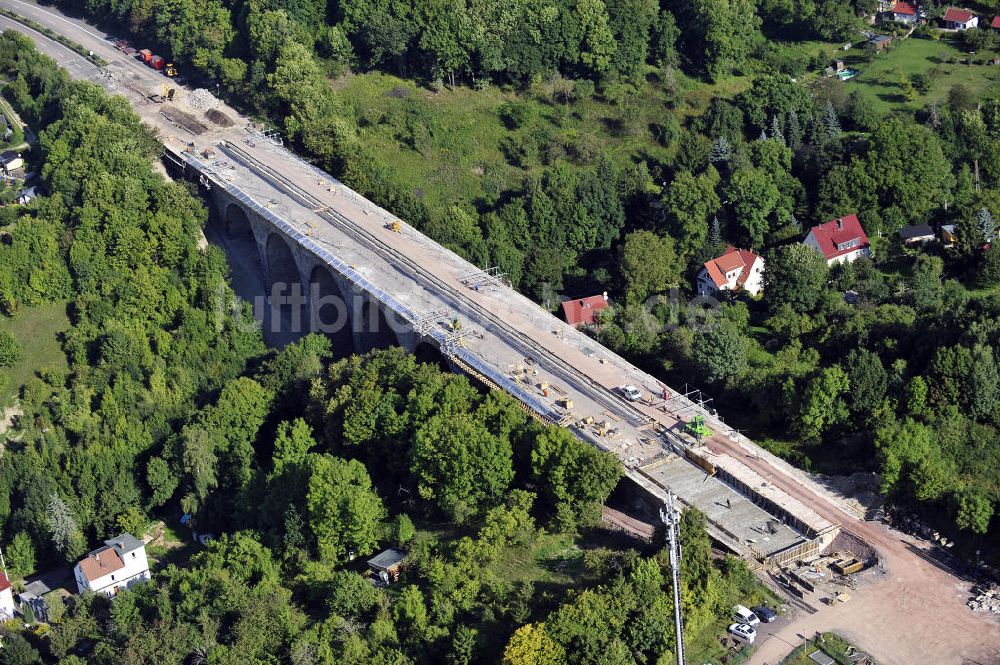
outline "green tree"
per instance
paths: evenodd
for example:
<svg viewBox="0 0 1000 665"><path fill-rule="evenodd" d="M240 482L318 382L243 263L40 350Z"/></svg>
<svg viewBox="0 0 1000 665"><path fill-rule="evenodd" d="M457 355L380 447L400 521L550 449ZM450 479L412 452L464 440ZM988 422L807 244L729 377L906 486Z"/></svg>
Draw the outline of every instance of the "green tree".
<svg viewBox="0 0 1000 665"><path fill-rule="evenodd" d="M914 89L922 95L926 95L930 91L932 80L928 74L920 72L910 74L909 80Z"/></svg>
<svg viewBox="0 0 1000 665"><path fill-rule="evenodd" d="M44 594L42 598L47 608L48 622L54 624L58 624L62 622L66 614L66 606L61 593L58 589Z"/></svg>
<svg viewBox="0 0 1000 665"><path fill-rule="evenodd" d="M878 355L866 349L853 349L848 354L845 360L845 365L850 385L849 397L850 401L849 405L852 412L867 417L875 411L886 397L888 386L888 375L882 362Z"/></svg>
<svg viewBox="0 0 1000 665"><path fill-rule="evenodd" d="M15 365L20 359L22 354L22 350L18 341L7 331L0 330L0 366L5 366L9 367Z"/></svg>
<svg viewBox="0 0 1000 665"><path fill-rule="evenodd" d="M759 247L763 245L764 237L771 227L771 218L780 200L780 193L774 182L773 174L754 168L741 168L734 172L730 181L726 187L726 196L731 203L737 220L752 247Z"/></svg>
<svg viewBox="0 0 1000 665"><path fill-rule="evenodd" d="M944 287L943 283L944 261L939 257L922 254L917 257L912 268L909 282L911 298L915 307L920 310L932 312L938 312L943 304Z"/></svg>
<svg viewBox="0 0 1000 665"><path fill-rule="evenodd" d="M719 318L711 323L707 331L698 335L693 346L693 356L707 380L714 383L740 377L748 368L747 358L749 342L738 325L727 318Z"/></svg>
<svg viewBox="0 0 1000 665"><path fill-rule="evenodd" d="M193 2L189 0L165 0L157 6L154 16L157 38L168 46L175 59L185 61L204 71L218 75L229 70L224 65L224 53L235 35L229 10L216 0ZM238 79L225 81L234 84Z"/></svg>
<svg viewBox="0 0 1000 665"><path fill-rule="evenodd" d="M704 174L697 176L688 171L680 171L671 182L665 191L664 206L668 222L668 229L678 243L678 251L682 257L688 258L705 245L709 219L717 213L721 204L715 189L719 182L719 175L714 167L710 167Z"/></svg>
<svg viewBox="0 0 1000 665"><path fill-rule="evenodd" d="M374 491L371 480L363 464L355 460L345 460L325 454L311 454L307 461L310 471L306 500L309 518L308 522L313 534L317 555L325 561L343 561L351 551L358 555L367 555L373 551L377 543L380 521L385 518L386 512L381 500Z"/></svg>
<svg viewBox="0 0 1000 665"><path fill-rule="evenodd" d="M297 418L290 422L284 421L278 425L275 437L273 457L274 468L278 472L285 464L297 464L303 462L311 449L315 447L316 442L312 434L312 430L308 423L302 418Z"/></svg>
<svg viewBox="0 0 1000 665"><path fill-rule="evenodd" d="M1000 251L991 247L981 254L979 258L979 264L976 269L976 284L985 287L990 287L1000 281Z"/></svg>
<svg viewBox="0 0 1000 665"><path fill-rule="evenodd" d="M611 68L625 79L635 80L649 58L650 44L653 34L654 26L658 19L659 3L654 0L604 0L608 16L608 25L613 34L617 47L612 58ZM659 47L669 54L674 45L670 39L676 40L676 35L664 35L664 43Z"/></svg>
<svg viewBox="0 0 1000 665"><path fill-rule="evenodd" d="M146 481L152 491L150 502L153 507L163 506L173 496L179 484L179 479L166 461L161 457L152 457L147 464Z"/></svg>
<svg viewBox="0 0 1000 665"><path fill-rule="evenodd" d="M390 541L399 546L407 546L416 534L416 529L411 519L405 513L401 513L392 520L390 527Z"/></svg>
<svg viewBox="0 0 1000 665"><path fill-rule="evenodd" d="M795 428L803 438L812 441L819 440L830 427L845 422L848 414L844 398L850 387L848 376L838 365L820 370L818 374L807 381L798 404L795 420Z"/></svg>
<svg viewBox="0 0 1000 665"><path fill-rule="evenodd" d="M863 131L870 131L876 128L881 121L882 117L874 106L871 100L866 96L857 91L853 91L849 97L848 102L848 117L856 129Z"/></svg>
<svg viewBox="0 0 1000 665"><path fill-rule="evenodd" d="M466 12L464 4L448 2L432 1L419 4L423 31L418 41L419 48L426 52L432 64L431 73L436 78L448 77L451 87L455 86L456 74L469 66L470 56L468 50L473 41L473 22Z"/></svg>
<svg viewBox="0 0 1000 665"><path fill-rule="evenodd" d="M891 422L878 429L876 433L875 442L882 464L882 490L887 493L903 489L905 480L916 470L941 464L940 451L934 441L934 432L928 427L907 417L902 423Z"/></svg>
<svg viewBox="0 0 1000 665"><path fill-rule="evenodd" d="M795 311L801 313L809 312L815 309L824 290L829 270L823 257L813 249L803 244L793 244L778 248L768 255L765 266L764 278L765 284L764 297L771 310L776 311L783 305L788 305Z"/></svg>
<svg viewBox="0 0 1000 665"><path fill-rule="evenodd" d="M33 665L42 663L41 655L20 633L10 632L3 635L4 644L3 655L3 661L4 665Z"/></svg>
<svg viewBox="0 0 1000 665"><path fill-rule="evenodd" d="M460 523L488 508L497 505L513 478L512 451L508 441L489 432L482 422L478 422L468 413L433 415L416 430L410 468L420 497L432 501L442 512Z"/></svg>
<svg viewBox="0 0 1000 665"><path fill-rule="evenodd" d="M865 158L866 169L875 181L879 205L883 209L895 206L902 211L906 219L912 222L923 221L930 211L946 202L953 183L952 170L943 152L940 141L932 131L923 126L915 126L892 118L878 126L871 134L870 148Z"/></svg>
<svg viewBox="0 0 1000 665"><path fill-rule="evenodd" d="M968 396L971 416L981 420L993 415L1000 403L1000 371L998 371L995 355L991 347L978 343L972 350L972 366L969 381L969 389Z"/></svg>
<svg viewBox="0 0 1000 665"><path fill-rule="evenodd" d="M620 267L626 299L629 303L640 303L651 295L664 290L679 279L678 261L671 238L657 236L654 232L639 230L627 235L620 251Z"/></svg>
<svg viewBox="0 0 1000 665"><path fill-rule="evenodd" d="M429 626L430 621L423 595L419 587L411 584L407 586L401 591L393 609L396 624L413 636L415 642L422 641Z"/></svg>
<svg viewBox="0 0 1000 665"><path fill-rule="evenodd" d="M592 75L599 78L610 69L613 58L617 50L615 39L608 25L608 14L603 0L573 0L573 13L578 24L581 38L579 57L582 63Z"/></svg>
<svg viewBox="0 0 1000 665"><path fill-rule="evenodd" d="M478 638L478 630L469 627L464 624L460 624L455 630L451 643L451 647L449 651L448 662L457 665L470 665L474 659Z"/></svg>
<svg viewBox="0 0 1000 665"><path fill-rule="evenodd" d="M717 81L746 68L756 33L761 23L753 3L742 0L690 0L677 5L678 21L682 29L680 52L690 59L695 66L706 72L711 79Z"/></svg>
<svg viewBox="0 0 1000 665"><path fill-rule="evenodd" d="M853 3L843 2L836 0L815 0L815 10L809 18L808 24L817 35L827 41L839 41L852 38L861 28L861 23Z"/></svg>
<svg viewBox="0 0 1000 665"><path fill-rule="evenodd" d="M549 427L535 436L531 452L531 473L545 505L553 516L557 527L563 530L570 530L579 524L593 524L600 518L601 506L616 485L622 473L620 462L612 455L602 452L578 439L569 432L561 428Z"/></svg>
<svg viewBox="0 0 1000 665"><path fill-rule="evenodd" d="M4 549L7 562L13 572L18 576L25 577L33 573L36 567L36 555L35 548L30 536L25 531L19 531L14 536L9 545Z"/></svg>
<svg viewBox="0 0 1000 665"><path fill-rule="evenodd" d="M967 487L958 493L956 497L957 512L956 517L956 523L959 528L979 534L986 534L994 512L994 506L987 493L978 487Z"/></svg>
<svg viewBox="0 0 1000 665"><path fill-rule="evenodd" d="M120 530L132 534L141 540L144 536L150 525L150 519L135 505L129 507L117 516L115 522Z"/></svg>
<svg viewBox="0 0 1000 665"><path fill-rule="evenodd" d="M766 73L755 77L751 87L737 97L736 103L746 113L748 122L758 129L765 129L772 114L784 115L794 112L800 117L805 118L811 117L813 112L813 103L809 92L800 85L792 82L788 76L775 73Z"/></svg>
<svg viewBox="0 0 1000 665"><path fill-rule="evenodd" d="M190 480L190 493L183 498L181 502L182 510L189 513L195 513L205 502L210 492L218 486L216 443L211 434L202 428L189 426L182 429L182 460L183 468Z"/></svg>

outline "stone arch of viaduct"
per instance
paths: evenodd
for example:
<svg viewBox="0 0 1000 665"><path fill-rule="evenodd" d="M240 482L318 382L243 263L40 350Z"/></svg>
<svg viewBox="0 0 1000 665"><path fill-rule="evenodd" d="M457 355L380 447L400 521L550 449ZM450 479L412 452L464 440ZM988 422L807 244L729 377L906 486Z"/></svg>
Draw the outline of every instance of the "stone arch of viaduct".
<svg viewBox="0 0 1000 665"><path fill-rule="evenodd" d="M424 362L436 363L443 368L451 367L434 339L422 336L373 295L361 289L348 278L273 225L221 192L214 199L226 243L234 250L256 256L264 280L267 306L280 317L277 325L286 326L294 333L323 333L331 338L335 353L346 355L352 352L363 353L374 349L400 346Z"/></svg>

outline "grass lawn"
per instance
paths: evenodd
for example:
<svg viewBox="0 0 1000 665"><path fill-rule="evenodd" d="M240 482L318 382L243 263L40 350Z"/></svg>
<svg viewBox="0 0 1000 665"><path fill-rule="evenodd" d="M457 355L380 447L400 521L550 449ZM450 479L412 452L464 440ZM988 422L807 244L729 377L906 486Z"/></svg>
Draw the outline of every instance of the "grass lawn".
<svg viewBox="0 0 1000 665"><path fill-rule="evenodd" d="M70 321L66 315L66 302L58 302L32 308L25 308L12 318L0 316L0 328L10 333L19 341L22 348L22 357L16 365L6 370L11 378L2 386L4 399L16 394L19 388L41 370L46 369L66 370L68 366L59 339L60 335L70 327Z"/></svg>
<svg viewBox="0 0 1000 665"><path fill-rule="evenodd" d="M683 96L683 103L677 110L676 115L678 120L682 125L690 118L698 116L708 109L712 99L716 97L731 100L739 94L750 87L753 78L749 76L739 76L725 79L715 83L707 83L684 77L685 94Z"/></svg>
<svg viewBox="0 0 1000 665"><path fill-rule="evenodd" d="M0 97L0 112L6 117L8 124L12 127L13 131L12 135L6 142L2 141L3 132L0 129L0 150L5 150L9 148L22 145L24 142L24 134L22 128L15 118L14 113L8 102Z"/></svg>
<svg viewBox="0 0 1000 665"><path fill-rule="evenodd" d="M161 535L147 546L147 553L149 557L151 568L158 569L170 564L182 565L203 547L192 540L192 534L189 528L177 524L177 514L168 514L164 520L153 523L148 529L154 533L158 533Z"/></svg>
<svg viewBox="0 0 1000 665"><path fill-rule="evenodd" d="M491 567L498 576L509 582L534 582L549 586L571 587L579 583L579 578L584 574L583 561L583 551L575 544L573 536L564 534L543 534L529 547L511 549Z"/></svg>
<svg viewBox="0 0 1000 665"><path fill-rule="evenodd" d="M973 56L963 53L956 44L945 39L935 40L912 37L898 42L887 52L880 53L869 63L860 48L852 48L843 58L847 66L861 71L857 77L844 83L848 92L856 90L870 99L880 113L903 109L911 111L921 108L932 102L946 100L950 87L962 83L981 95L1000 92L1000 67L986 64L962 64L970 58L979 63L995 54L979 53ZM916 73L928 74L932 80L931 87L927 94L918 94L911 102L904 98L902 80Z"/></svg>
<svg viewBox="0 0 1000 665"><path fill-rule="evenodd" d="M619 104L609 103L596 94L592 99L564 104L555 97L552 83L541 83L527 93L494 86L481 91L464 87L436 92L391 75L375 72L346 77L333 82L343 106L357 119L362 140L380 162L389 165L391 177L435 209L456 204L473 205L500 192L519 189L525 174L542 171L543 163L560 159L581 166L594 166L603 155L622 160L649 154L665 159L670 156L655 138L669 115L661 82L654 72L640 92L624 93ZM507 102L524 102L530 110L528 122L511 129L500 118L500 109ZM527 156L512 164L503 148L509 140L527 146ZM736 94L745 83L726 81L720 94ZM675 83L683 95L688 86L684 76L677 74ZM693 96L711 95L710 90L691 90Z"/></svg>

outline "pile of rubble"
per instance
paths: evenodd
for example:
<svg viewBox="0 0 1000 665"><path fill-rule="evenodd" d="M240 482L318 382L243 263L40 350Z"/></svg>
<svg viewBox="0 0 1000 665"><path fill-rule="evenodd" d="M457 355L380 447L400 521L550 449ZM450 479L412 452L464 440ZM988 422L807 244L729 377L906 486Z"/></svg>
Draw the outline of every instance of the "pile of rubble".
<svg viewBox="0 0 1000 665"><path fill-rule="evenodd" d="M207 90L202 88L198 88L190 92L187 96L186 100L188 105L195 110L206 111L215 108L218 104L218 99Z"/></svg>
<svg viewBox="0 0 1000 665"><path fill-rule="evenodd" d="M992 587L981 589L979 593L967 602L967 606L975 612L980 613L988 613L1000 615L1000 586L994 584Z"/></svg>
<svg viewBox="0 0 1000 665"><path fill-rule="evenodd" d="M103 77L107 79L114 84L122 83L123 77L122 72L114 71L108 67L103 67L105 68L101 68L100 72Z"/></svg>

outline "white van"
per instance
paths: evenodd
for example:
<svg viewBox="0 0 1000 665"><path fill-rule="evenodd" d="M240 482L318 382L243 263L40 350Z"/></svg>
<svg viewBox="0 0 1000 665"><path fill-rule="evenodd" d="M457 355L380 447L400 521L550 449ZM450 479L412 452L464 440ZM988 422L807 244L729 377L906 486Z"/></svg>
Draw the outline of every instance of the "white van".
<svg viewBox="0 0 1000 665"><path fill-rule="evenodd" d="M749 609L741 605L735 605L733 608L733 619L738 622L745 624L752 627L758 625L760 622L759 618Z"/></svg>

